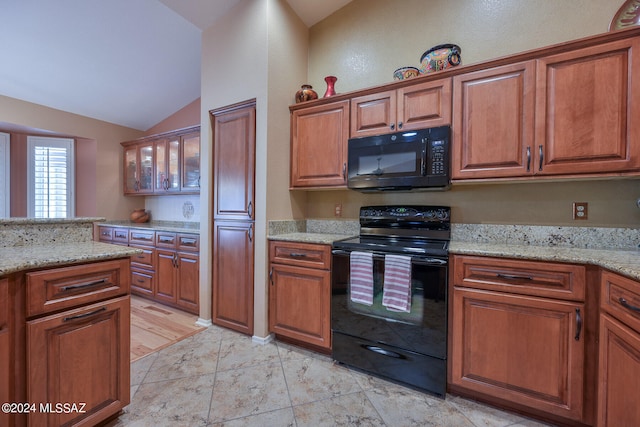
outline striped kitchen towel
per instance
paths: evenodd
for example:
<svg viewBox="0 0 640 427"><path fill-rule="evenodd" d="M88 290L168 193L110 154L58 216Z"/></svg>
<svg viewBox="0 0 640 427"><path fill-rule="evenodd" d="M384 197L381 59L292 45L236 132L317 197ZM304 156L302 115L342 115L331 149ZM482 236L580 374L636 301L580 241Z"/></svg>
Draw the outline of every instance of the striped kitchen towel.
<svg viewBox="0 0 640 427"><path fill-rule="evenodd" d="M350 255L350 289L351 301L358 303L369 305L373 305L373 254L365 252L352 251Z"/></svg>
<svg viewBox="0 0 640 427"><path fill-rule="evenodd" d="M411 306L411 257L399 255L385 255L384 287L382 304L388 309L397 311L410 312Z"/></svg>

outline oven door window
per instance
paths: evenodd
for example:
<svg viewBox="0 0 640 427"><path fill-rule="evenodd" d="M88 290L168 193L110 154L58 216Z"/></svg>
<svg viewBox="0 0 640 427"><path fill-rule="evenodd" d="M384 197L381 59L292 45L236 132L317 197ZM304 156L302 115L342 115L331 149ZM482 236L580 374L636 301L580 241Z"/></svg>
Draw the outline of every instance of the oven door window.
<svg viewBox="0 0 640 427"><path fill-rule="evenodd" d="M446 299L447 267L439 265L427 265L416 262L412 263L411 308L409 313L389 310L382 305L384 268L384 257L374 257L374 303L370 306L352 302L349 293L349 272L350 268L348 255L334 255L332 273L332 330L358 337L365 337L370 340L438 357L444 357L446 350L447 303Z"/></svg>

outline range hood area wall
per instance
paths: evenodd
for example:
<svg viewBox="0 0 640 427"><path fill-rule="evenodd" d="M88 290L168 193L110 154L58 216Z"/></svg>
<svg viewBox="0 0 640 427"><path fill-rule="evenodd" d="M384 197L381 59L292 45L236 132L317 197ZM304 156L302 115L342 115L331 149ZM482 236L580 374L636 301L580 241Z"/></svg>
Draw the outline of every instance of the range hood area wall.
<svg viewBox="0 0 640 427"><path fill-rule="evenodd" d="M640 210L636 205L636 201L640 195L640 179L611 179L611 180L555 182L482 184L454 184L448 192L377 193L365 194L349 190L307 192L307 218L333 218L337 204L342 206L342 218L357 219L360 206L382 204L415 204L452 206L452 223L478 223L615 227L637 228L640 223ZM573 202L589 202L589 215L587 220L572 220L572 206Z"/></svg>

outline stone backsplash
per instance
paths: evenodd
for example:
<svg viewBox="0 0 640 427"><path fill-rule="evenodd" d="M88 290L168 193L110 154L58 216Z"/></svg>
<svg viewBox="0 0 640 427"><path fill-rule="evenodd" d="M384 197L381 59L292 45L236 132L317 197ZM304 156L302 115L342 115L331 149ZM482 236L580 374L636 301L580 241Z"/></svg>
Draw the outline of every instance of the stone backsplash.
<svg viewBox="0 0 640 427"><path fill-rule="evenodd" d="M0 220L0 247L9 247L35 245L45 245L61 243L72 243L89 242L93 240L93 222L104 221L104 218L82 218L60 219L9 218Z"/></svg>

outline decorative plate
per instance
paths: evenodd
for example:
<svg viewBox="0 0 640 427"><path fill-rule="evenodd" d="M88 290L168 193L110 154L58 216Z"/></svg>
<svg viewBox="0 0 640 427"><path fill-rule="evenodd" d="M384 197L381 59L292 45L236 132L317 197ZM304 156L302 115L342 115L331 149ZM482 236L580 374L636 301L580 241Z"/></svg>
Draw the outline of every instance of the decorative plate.
<svg viewBox="0 0 640 427"><path fill-rule="evenodd" d="M609 26L609 31L619 30L638 25L640 24L640 0L627 0L620 8L615 15Z"/></svg>

